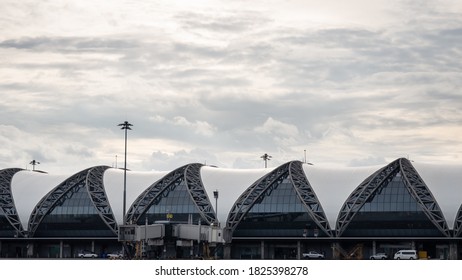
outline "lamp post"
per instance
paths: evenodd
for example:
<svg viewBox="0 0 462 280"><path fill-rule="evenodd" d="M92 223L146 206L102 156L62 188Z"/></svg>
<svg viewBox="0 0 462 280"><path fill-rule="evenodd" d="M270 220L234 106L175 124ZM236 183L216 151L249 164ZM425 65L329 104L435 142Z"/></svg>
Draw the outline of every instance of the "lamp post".
<svg viewBox="0 0 462 280"><path fill-rule="evenodd" d="M265 168L267 168L267 161L271 159L272 156L271 156L266 153L260 157L265 161Z"/></svg>
<svg viewBox="0 0 462 280"><path fill-rule="evenodd" d="M315 165L313 163L309 162L307 162L306 149L304 151L304 163L310 165Z"/></svg>
<svg viewBox="0 0 462 280"><path fill-rule="evenodd" d="M33 160L29 163L33 166L33 171L35 171L35 165L37 165L41 163L35 160Z"/></svg>
<svg viewBox="0 0 462 280"><path fill-rule="evenodd" d="M218 201L217 203L219 195L219 194L218 190L214 190L216 191L213 191L213 193L215 200L215 207L216 217L216 221L217 225L219 225L218 214L218 205L217 207Z"/></svg>
<svg viewBox="0 0 462 280"><path fill-rule="evenodd" d="M127 161L127 130L131 130L131 126L134 126L131 124L127 121L126 121L123 123L117 125L120 126L122 130L125 130L125 148L124 155L125 159L124 164L124 179L123 198L123 225L127 224L126 223L126 181Z"/></svg>

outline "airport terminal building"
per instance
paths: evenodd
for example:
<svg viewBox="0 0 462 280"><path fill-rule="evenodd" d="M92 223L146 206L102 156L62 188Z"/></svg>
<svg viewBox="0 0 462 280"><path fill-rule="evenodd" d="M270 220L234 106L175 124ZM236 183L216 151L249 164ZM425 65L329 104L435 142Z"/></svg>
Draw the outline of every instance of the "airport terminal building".
<svg viewBox="0 0 462 280"><path fill-rule="evenodd" d="M275 168L245 170L220 168L196 163L189 164L168 172L144 172L126 171L106 166L94 166L69 176L58 176L17 168L0 169L0 258L75 258L84 250L91 251L104 258L107 253L124 250L126 256L152 259L179 258L272 259L301 259L305 252L316 251L325 255L326 259L367 259L378 251L391 255L401 249L416 249L421 258L462 259L462 166L415 163L400 157L385 166L346 168L324 168L293 160Z"/></svg>

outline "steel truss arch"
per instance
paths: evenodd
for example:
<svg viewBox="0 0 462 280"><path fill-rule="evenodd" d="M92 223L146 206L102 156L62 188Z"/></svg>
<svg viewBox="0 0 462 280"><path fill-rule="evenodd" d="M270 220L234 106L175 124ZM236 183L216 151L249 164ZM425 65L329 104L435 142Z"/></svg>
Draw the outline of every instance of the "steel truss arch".
<svg viewBox="0 0 462 280"><path fill-rule="evenodd" d="M292 161L282 165L263 177L261 178L244 191L234 204L229 213L226 225L226 238L229 242L232 234L238 225L256 203L263 198L265 194L271 191L281 184L285 179L289 178L294 188L296 193L301 200L311 218L326 235L332 236L328 221L320 204L308 180L305 175L300 161Z"/></svg>
<svg viewBox="0 0 462 280"><path fill-rule="evenodd" d="M118 226L105 191L104 182L104 174L107 169L111 167L107 166L97 166L89 170L87 174L86 183L87 189L90 195L91 200L101 218L112 231L116 236L118 233Z"/></svg>
<svg viewBox="0 0 462 280"><path fill-rule="evenodd" d="M137 224L142 215L146 213L151 205L157 203L164 197L168 196L168 193L184 182L191 198L205 222L209 224L213 223L216 219L216 215L205 190L200 175L200 168L204 165L196 163L194 164L188 164L173 171L154 183L143 192L135 201L127 212L127 221L134 224Z"/></svg>
<svg viewBox="0 0 462 280"><path fill-rule="evenodd" d="M34 236L37 229L45 217L55 209L55 207L60 205L78 191L82 188L85 188L89 194L90 199L105 223L114 231L114 228L110 226L112 212L108 204L107 199L102 197L106 193L100 189L104 187L102 177L105 170L110 167L102 166L95 167L89 168L75 174L57 186L41 199L37 205L35 206L29 219L28 229L30 236Z"/></svg>
<svg viewBox="0 0 462 280"><path fill-rule="evenodd" d="M421 206L427 216L438 229L444 236L449 237L451 234L445 218L436 200L427 186L423 180L415 169L412 165L409 160L403 158L400 160L402 172L404 175L405 173L404 180L406 186L413 196Z"/></svg>
<svg viewBox="0 0 462 280"><path fill-rule="evenodd" d="M458 209L456 218L454 222L453 233L454 231L454 237L459 237L462 233L462 204Z"/></svg>
<svg viewBox="0 0 462 280"><path fill-rule="evenodd" d="M296 192L308 211L308 213L317 225L319 229L323 231L327 236L332 237L332 232L328 220L322 207L316 195L303 170L303 164L299 161L295 161L290 163L290 178L294 186Z"/></svg>
<svg viewBox="0 0 462 280"><path fill-rule="evenodd" d="M375 172L361 183L351 194L346 200L339 213L336 226L336 236L340 237L345 231L352 220L366 202L370 201L378 190L390 183L399 172L403 179L404 184L409 193L421 207L424 213L443 235L450 237L450 233L445 219L435 199L426 185L408 159L404 158L400 158Z"/></svg>
<svg viewBox="0 0 462 280"><path fill-rule="evenodd" d="M185 174L186 186L188 190L193 202L199 210L201 216L209 225L217 221L216 213L212 205L205 189L202 182L200 174L200 170L203 165L201 164L191 164L185 169Z"/></svg>
<svg viewBox="0 0 462 280"><path fill-rule="evenodd" d="M0 170L0 207L6 218L13 228L17 232L18 236L26 237L27 233L24 229L22 225L15 205L14 200L12 193L11 187L13 176L18 172L24 170L20 168L9 168L7 169Z"/></svg>

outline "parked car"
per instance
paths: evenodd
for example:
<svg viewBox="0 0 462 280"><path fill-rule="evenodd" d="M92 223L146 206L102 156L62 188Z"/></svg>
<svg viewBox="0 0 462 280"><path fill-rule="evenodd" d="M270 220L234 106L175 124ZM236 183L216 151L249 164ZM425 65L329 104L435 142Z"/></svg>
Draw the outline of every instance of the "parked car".
<svg viewBox="0 0 462 280"><path fill-rule="evenodd" d="M413 260L418 259L417 252L416 250L400 250L394 254L394 259L397 260L405 259L409 260Z"/></svg>
<svg viewBox="0 0 462 280"><path fill-rule="evenodd" d="M119 252L112 252L114 253L109 253L105 256L107 256L107 258L112 259L121 259L123 258L123 254Z"/></svg>
<svg viewBox="0 0 462 280"><path fill-rule="evenodd" d="M323 259L325 258L324 254L316 252L317 251L309 251L308 253L304 253L302 254L303 258L316 259Z"/></svg>
<svg viewBox="0 0 462 280"><path fill-rule="evenodd" d="M99 256L93 252L89 251L83 251L79 253L78 252L78 257L81 258L96 258Z"/></svg>
<svg viewBox="0 0 462 280"><path fill-rule="evenodd" d="M381 260L388 259L388 255L385 253L377 253L375 254L370 256L370 259L373 260Z"/></svg>

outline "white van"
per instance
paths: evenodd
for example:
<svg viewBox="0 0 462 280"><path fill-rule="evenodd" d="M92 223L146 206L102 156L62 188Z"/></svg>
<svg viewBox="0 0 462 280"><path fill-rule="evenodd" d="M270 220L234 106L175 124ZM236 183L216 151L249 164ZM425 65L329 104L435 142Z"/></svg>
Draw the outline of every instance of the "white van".
<svg viewBox="0 0 462 280"><path fill-rule="evenodd" d="M405 259L409 260L413 260L418 259L418 258L416 250L400 250L394 254L394 259L397 260L401 260L401 259L405 260Z"/></svg>

